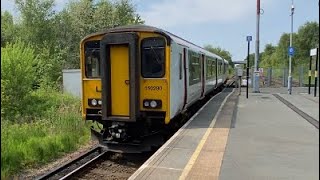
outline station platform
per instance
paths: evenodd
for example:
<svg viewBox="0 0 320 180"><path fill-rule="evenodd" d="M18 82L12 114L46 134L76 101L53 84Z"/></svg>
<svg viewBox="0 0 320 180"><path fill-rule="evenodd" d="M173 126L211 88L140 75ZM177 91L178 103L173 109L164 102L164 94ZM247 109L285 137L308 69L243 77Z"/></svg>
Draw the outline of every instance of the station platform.
<svg viewBox="0 0 320 180"><path fill-rule="evenodd" d="M147 179L205 179L212 180L217 179L226 180L235 179L239 180L256 179L319 179L319 128L308 122L304 117L315 120L319 123L319 97L314 97L306 93L305 89L293 89L292 94L288 95L286 91L271 88L267 89L261 88L259 93L250 93L247 100L244 92L240 94L237 89L227 88L214 97L197 113L129 178L138 180ZM293 105L305 114L304 116L290 108L288 104ZM287 101L285 105L283 99Z"/></svg>

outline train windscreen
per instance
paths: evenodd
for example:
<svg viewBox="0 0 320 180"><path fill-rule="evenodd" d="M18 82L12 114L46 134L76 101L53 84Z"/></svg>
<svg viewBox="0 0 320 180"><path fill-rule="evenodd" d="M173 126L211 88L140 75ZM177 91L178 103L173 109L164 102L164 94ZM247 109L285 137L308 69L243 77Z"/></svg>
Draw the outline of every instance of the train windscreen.
<svg viewBox="0 0 320 180"><path fill-rule="evenodd" d="M86 77L91 78L97 78L101 76L100 69L100 41L89 41L85 43L85 73Z"/></svg>
<svg viewBox="0 0 320 180"><path fill-rule="evenodd" d="M163 38L159 37L152 37L150 38L146 38L142 40L141 45L141 64L142 76L145 78L160 78L164 76L165 72L165 41Z"/></svg>

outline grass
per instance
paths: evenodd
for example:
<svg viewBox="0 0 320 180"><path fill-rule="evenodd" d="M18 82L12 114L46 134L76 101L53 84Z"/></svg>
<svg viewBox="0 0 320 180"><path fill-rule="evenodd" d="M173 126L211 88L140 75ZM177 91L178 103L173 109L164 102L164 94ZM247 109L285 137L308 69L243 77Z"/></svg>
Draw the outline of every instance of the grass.
<svg viewBox="0 0 320 180"><path fill-rule="evenodd" d="M36 103L31 106L27 107L34 111L39 110L43 111L37 116L32 115L32 118L28 117L26 121L11 119L6 119L1 121L1 179L11 179L16 174L27 168L36 167L49 162L59 157L65 153L73 151L83 144L87 143L90 139L90 132L87 125L82 121L80 111L80 100L68 95L64 95L56 92L44 93L46 92L38 92L33 94L34 100ZM45 103L41 102L41 99L46 102Z"/></svg>

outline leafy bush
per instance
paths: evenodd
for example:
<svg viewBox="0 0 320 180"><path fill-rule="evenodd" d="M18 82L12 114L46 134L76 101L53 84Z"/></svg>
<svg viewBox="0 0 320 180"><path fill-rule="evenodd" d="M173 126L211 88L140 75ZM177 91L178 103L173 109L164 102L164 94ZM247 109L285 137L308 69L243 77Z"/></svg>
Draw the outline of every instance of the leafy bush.
<svg viewBox="0 0 320 180"><path fill-rule="evenodd" d="M24 108L26 99L30 94L32 90L32 85L35 79L35 72L33 67L36 62L36 57L33 49L26 44L18 40L15 44L8 44L5 48L1 48L1 115L5 117L13 117L18 114L22 112Z"/></svg>
<svg viewBox="0 0 320 180"><path fill-rule="evenodd" d="M41 49L37 59L37 65L36 70L37 68L36 75L37 79L36 84L41 87L59 89L59 87L62 82L62 68L65 62L66 57L65 56L68 52L67 53L65 49L59 49L59 47L55 47L53 51L55 52L50 52L50 46L46 46Z"/></svg>
<svg viewBox="0 0 320 180"><path fill-rule="evenodd" d="M14 44L10 44L4 48L1 48L1 65L2 63L1 72L1 116L8 119L17 120L21 117L27 116L31 117L44 112L52 106L57 106L59 102L54 102L57 98L53 97L50 93L59 89L59 86L61 78L61 57L57 51L55 58L51 55L48 49L44 47L39 55L35 56L35 52L32 47L31 47L19 41ZM47 96L43 95L47 93Z"/></svg>
<svg viewBox="0 0 320 180"><path fill-rule="evenodd" d="M1 121L1 179L9 178L9 177L25 168L37 166L48 162L58 157L67 152L75 150L82 144L87 143L90 139L90 132L88 126L81 120L80 107L80 100L71 96L55 92L35 91L37 92L32 93L32 97L36 97L39 104L35 103L32 107L34 112L41 112L41 119L39 116L31 122L25 123L13 123L12 121L4 120Z"/></svg>

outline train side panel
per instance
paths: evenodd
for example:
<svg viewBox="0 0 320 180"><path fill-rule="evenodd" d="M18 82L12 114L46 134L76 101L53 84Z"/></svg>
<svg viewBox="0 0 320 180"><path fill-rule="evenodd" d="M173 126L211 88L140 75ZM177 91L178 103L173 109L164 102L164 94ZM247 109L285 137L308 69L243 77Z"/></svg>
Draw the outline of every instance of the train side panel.
<svg viewBox="0 0 320 180"><path fill-rule="evenodd" d="M207 94L211 91L216 87L216 63L214 58L207 57L206 59L205 68L205 79L206 77L205 86L205 94Z"/></svg>
<svg viewBox="0 0 320 180"><path fill-rule="evenodd" d="M187 57L187 73L188 77L187 82L187 90L188 94L187 103L187 107L188 107L194 103L196 101L200 99L201 95L202 86L201 77L201 70L202 72L201 65L201 58L199 53L193 50L189 49L188 48Z"/></svg>
<svg viewBox="0 0 320 180"><path fill-rule="evenodd" d="M170 80L170 118L172 118L181 112L181 111L183 107L185 92L184 82L185 76L184 78L183 59L183 47L172 41L171 46L170 70L170 75L171 73Z"/></svg>

